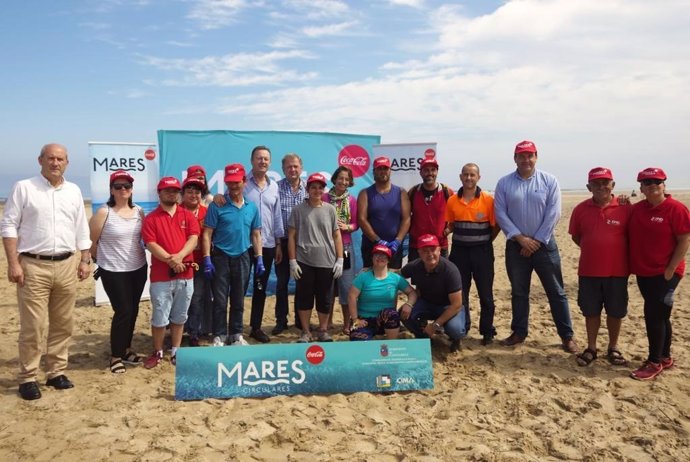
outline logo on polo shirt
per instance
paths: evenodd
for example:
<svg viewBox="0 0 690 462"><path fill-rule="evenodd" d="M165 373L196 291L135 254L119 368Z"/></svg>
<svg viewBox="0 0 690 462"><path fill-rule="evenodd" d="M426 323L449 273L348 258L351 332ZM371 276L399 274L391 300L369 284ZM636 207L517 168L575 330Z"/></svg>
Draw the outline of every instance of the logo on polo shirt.
<svg viewBox="0 0 690 462"><path fill-rule="evenodd" d="M662 223L664 222L664 218L662 217L651 217L651 222L656 223Z"/></svg>
<svg viewBox="0 0 690 462"><path fill-rule="evenodd" d="M607 219L606 222L606 224L616 226L620 226L621 224L621 222L617 220L611 219Z"/></svg>

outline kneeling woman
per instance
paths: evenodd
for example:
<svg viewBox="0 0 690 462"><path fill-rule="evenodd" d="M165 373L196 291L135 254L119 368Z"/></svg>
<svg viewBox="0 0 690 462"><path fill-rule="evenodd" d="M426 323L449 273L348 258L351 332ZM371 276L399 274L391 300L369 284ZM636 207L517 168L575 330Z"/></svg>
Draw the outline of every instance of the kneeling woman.
<svg viewBox="0 0 690 462"><path fill-rule="evenodd" d="M352 326L350 334L350 340L370 340L376 335L385 334L387 339L397 339L400 329L400 315L396 309L398 291L404 292L408 298L406 304L412 306L418 297L414 289L403 277L396 273L388 271L388 263L392 253L388 246L376 245L372 252L373 259L372 270L359 273L354 280L348 296L348 305L350 312Z"/></svg>

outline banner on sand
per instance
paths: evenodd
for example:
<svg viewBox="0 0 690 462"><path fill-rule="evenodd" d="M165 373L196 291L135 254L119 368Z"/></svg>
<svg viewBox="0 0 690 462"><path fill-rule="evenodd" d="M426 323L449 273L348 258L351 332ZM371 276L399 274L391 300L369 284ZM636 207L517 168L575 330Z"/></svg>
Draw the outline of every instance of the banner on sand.
<svg viewBox="0 0 690 462"><path fill-rule="evenodd" d="M198 348L182 348L177 351L175 400L197 400L209 398L264 397L280 395L402 391L434 388L430 343L428 339L318 343L306 343Z"/></svg>

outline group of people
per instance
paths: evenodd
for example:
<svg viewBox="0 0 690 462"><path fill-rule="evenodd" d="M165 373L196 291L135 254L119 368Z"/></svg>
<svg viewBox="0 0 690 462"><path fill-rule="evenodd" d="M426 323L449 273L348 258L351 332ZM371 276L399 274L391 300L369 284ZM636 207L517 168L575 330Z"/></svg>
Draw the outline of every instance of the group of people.
<svg viewBox="0 0 690 462"><path fill-rule="evenodd" d="M647 168L637 175L645 199L633 205L612 195L615 184L610 169L598 167L589 172L587 186L593 197L575 207L568 230L580 250L578 303L586 320L587 346L582 352L576 344L554 231L561 214L561 192L555 176L536 168L538 153L533 141L518 142L512 155L517 169L500 179L492 197L479 187L480 167L472 162L462 166L458 192L437 181L439 165L433 156L420 161L421 183L407 191L391 182L391 160L383 156L373 160L374 183L353 197L354 174L347 166L338 166L329 181L319 172L302 179L303 161L295 152L282 157L283 180L270 179L271 150L261 145L251 151L249 173L242 164L228 164L223 172L227 193L210 197L204 167L191 165L183 182L173 177L162 177L157 186L159 206L146 216L133 200L134 178L122 169L110 174L110 199L87 221L80 189L63 178L69 160L65 146L46 144L39 155L40 175L16 183L6 203L0 227L8 263L8 279L17 285L20 320L19 349L19 394L28 401L42 396L36 379L41 358L44 322L49 320L45 358L47 385L61 390L74 387L65 374L77 283L91 275L92 258L112 306L110 371L119 375L131 364L152 368L162 361L166 328L170 331L172 364L186 329L191 346L199 346L202 335L211 333L213 346L249 344L244 338L244 297L253 278L249 336L262 344L272 340L262 327L269 273L274 265L277 280L274 337L288 329L288 283L295 279L294 324L300 331L299 342L333 341L329 333L336 294L343 312L343 332L352 340L367 340L379 335L397 339L401 323L418 338L430 338L443 331L450 339L450 351L457 351L471 327L469 292L473 280L476 285L480 308L478 327L483 346L492 343L497 333L494 324L494 240L501 230L506 236L505 263L511 286L512 332L500 344L510 346L523 343L528 335L531 274L536 272L544 289L563 348L585 367L598 358L597 341L602 309L606 309L609 340L606 357L614 366L628 363L617 345L622 321L627 312L629 273L635 274L643 299L649 350L647 361L630 375L648 381L675 364L671 355L671 316L674 294L685 268L684 257L690 244L690 215L687 208L665 191L666 174L659 168ZM147 275L146 248L151 252L150 282L153 353L145 359L132 350L132 336ZM365 270L355 273L352 233L361 228L361 254ZM403 266L403 240L409 236L408 262ZM314 306L319 320L315 330L309 324ZM407 300L398 307L398 293L406 294Z"/></svg>

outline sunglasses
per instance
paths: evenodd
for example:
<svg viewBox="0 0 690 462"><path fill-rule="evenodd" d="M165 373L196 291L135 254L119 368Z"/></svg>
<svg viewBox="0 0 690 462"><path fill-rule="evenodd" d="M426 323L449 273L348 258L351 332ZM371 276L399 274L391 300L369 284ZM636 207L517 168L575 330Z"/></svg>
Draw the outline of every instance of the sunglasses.
<svg viewBox="0 0 690 462"><path fill-rule="evenodd" d="M645 179L641 181L641 184L645 186L655 185L659 185L665 182L663 181L665 180L655 179Z"/></svg>
<svg viewBox="0 0 690 462"><path fill-rule="evenodd" d="M130 183L119 183L117 184L113 184L112 187L116 190L122 190L123 188L127 190L128 190L132 189L133 185Z"/></svg>

